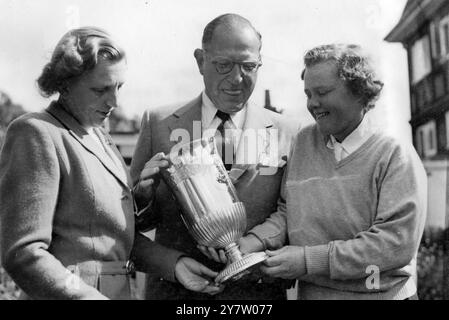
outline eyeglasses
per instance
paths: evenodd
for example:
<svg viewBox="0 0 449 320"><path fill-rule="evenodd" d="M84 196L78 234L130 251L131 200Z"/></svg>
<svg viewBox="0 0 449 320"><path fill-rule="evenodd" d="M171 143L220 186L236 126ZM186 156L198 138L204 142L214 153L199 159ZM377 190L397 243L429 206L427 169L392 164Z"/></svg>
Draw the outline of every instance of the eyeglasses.
<svg viewBox="0 0 449 320"><path fill-rule="evenodd" d="M262 62L260 60L256 62L240 62L234 61L227 59L218 59L210 62L213 63L218 74L227 74L231 72L236 64L240 66L240 71L247 75L253 74L257 72L259 67L262 66Z"/></svg>

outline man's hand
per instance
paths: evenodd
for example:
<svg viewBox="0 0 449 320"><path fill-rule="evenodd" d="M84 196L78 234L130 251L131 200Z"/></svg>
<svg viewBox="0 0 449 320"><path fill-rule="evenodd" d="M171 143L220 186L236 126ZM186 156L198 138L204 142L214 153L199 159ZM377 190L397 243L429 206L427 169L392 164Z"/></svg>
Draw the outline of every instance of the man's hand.
<svg viewBox="0 0 449 320"><path fill-rule="evenodd" d="M149 160L145 165L140 175L138 183L135 187L134 192L136 200L142 202L144 199L146 203L147 202L152 200L154 196L155 191L160 181L160 170L169 166L169 158L163 153L158 153Z"/></svg>
<svg viewBox="0 0 449 320"><path fill-rule="evenodd" d="M211 270L195 260L191 258L187 257L181 257L176 264L175 269L175 274L176 278L186 289L207 294L214 295L222 291L225 288L222 286L216 286L212 279L216 277L218 273Z"/></svg>
<svg viewBox="0 0 449 320"><path fill-rule="evenodd" d="M272 251L266 250L266 252L269 257L260 268L262 272L269 276L276 277L284 279L295 279L305 274L306 274L305 252L303 247L295 246L286 246L278 250Z"/></svg>

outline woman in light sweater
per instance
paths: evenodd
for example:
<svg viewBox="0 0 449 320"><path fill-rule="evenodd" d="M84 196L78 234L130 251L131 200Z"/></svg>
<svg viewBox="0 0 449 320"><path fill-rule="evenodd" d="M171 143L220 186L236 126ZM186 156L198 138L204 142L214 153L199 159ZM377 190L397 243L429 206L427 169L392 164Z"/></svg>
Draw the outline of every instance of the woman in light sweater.
<svg viewBox="0 0 449 320"><path fill-rule="evenodd" d="M373 108L384 84L377 79L369 60L361 51L360 47L352 45L325 45L310 50L305 56L305 69L302 74L307 98L307 107L316 123L301 130L297 135L291 151L278 208L263 224L256 227L240 242L242 251L254 251L266 249L269 257L261 268L268 275L282 278L299 280L299 299L416 299L416 258L426 216L427 186L426 176L422 163L411 145L404 146L394 139L369 127L365 114Z"/></svg>

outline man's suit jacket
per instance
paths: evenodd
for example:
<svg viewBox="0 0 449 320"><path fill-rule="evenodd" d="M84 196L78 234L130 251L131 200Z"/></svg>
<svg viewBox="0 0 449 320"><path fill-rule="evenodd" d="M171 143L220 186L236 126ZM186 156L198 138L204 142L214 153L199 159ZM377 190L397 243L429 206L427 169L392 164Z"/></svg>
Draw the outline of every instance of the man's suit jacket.
<svg viewBox="0 0 449 320"><path fill-rule="evenodd" d="M69 278L70 273L67 267L87 261L114 262L126 262L130 257L135 237L134 205L129 174L120 155L107 134L102 132L106 140L116 155L118 161L114 162L105 151L58 103L54 102L46 111L26 115L13 122L8 129L0 160L0 204L2 261L7 271L30 298L43 299L74 299L83 298L92 299L103 298L98 291L110 298L130 298L130 287L126 277L85 274L83 270L79 270L82 281L78 282L75 278ZM147 243L139 243L140 251L148 250Z"/></svg>
<svg viewBox="0 0 449 320"><path fill-rule="evenodd" d="M237 185L240 177L244 177L247 170L259 161L267 165L248 187L237 188L239 198L245 205L247 213L247 228L250 229L256 225L261 223L275 210L284 169L285 159L289 151L292 136L294 132L294 125L282 119L280 115L262 108L248 104L246 118L243 130L253 130L263 140L256 151L256 143L240 143L236 153L236 162L231 171L231 175L236 174ZM138 181L140 173L144 166L156 153L163 152L168 154L179 140L171 141L171 135L174 131L175 138L182 132L175 129L185 129L191 141L202 136L197 130L201 125L201 109L202 101L201 96L182 106L176 105L145 112L142 121L141 131L131 165L131 176L134 182ZM195 242L188 232L180 216L180 211L177 203L165 183L161 181L152 204L139 220L140 227L147 230L156 227L156 241L167 247L173 248L198 260L216 270L221 270L224 266L213 263L201 254L197 248ZM150 298L170 298L164 294L164 285L158 285L153 282L146 285ZM241 298L257 299L257 295L247 291L242 293ZM277 148L278 152L270 153L270 148ZM168 288L169 294L173 296L173 290ZM273 128L278 134L273 136ZM267 155L272 156L267 161Z"/></svg>

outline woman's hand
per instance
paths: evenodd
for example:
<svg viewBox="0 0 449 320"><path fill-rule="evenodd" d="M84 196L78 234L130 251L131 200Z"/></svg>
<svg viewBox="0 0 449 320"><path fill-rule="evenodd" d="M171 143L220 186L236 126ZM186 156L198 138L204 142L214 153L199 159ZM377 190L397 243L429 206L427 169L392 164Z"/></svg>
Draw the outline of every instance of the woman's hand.
<svg viewBox="0 0 449 320"><path fill-rule="evenodd" d="M207 257L211 260L212 260L219 263L227 264L228 260L224 250L220 249L218 250L212 247L208 247L200 245L197 245L197 248Z"/></svg>
<svg viewBox="0 0 449 320"><path fill-rule="evenodd" d="M136 199L141 199L141 202L144 198L147 202L153 199L156 189L159 184L160 180L160 170L169 166L169 158L163 153L158 153L149 160L145 165L140 175L139 180L135 187L134 192Z"/></svg>
<svg viewBox="0 0 449 320"><path fill-rule="evenodd" d="M239 239L238 243L240 252L244 255L254 252L260 251L264 251L264 246L262 242L255 236L251 234L246 236ZM196 246L205 256L214 261L219 263L228 264L228 260L224 250L222 249L217 250L211 247L207 247L200 245Z"/></svg>
<svg viewBox="0 0 449 320"><path fill-rule="evenodd" d="M286 246L282 248L274 251L266 250L266 252L269 257L260 268L262 272L269 276L276 277L284 279L295 279L305 274L306 274L305 252L303 247L295 246Z"/></svg>
<svg viewBox="0 0 449 320"><path fill-rule="evenodd" d="M198 292L214 295L224 290L224 286L219 286L215 285L212 279L216 277L218 273L211 270L205 266L193 259L189 257L181 257L176 264L175 269L175 274L176 278L186 289Z"/></svg>
<svg viewBox="0 0 449 320"><path fill-rule="evenodd" d="M241 252L245 255L246 254L261 251L265 250L264 249L264 244L257 237L252 234L249 234L239 239L239 248Z"/></svg>

